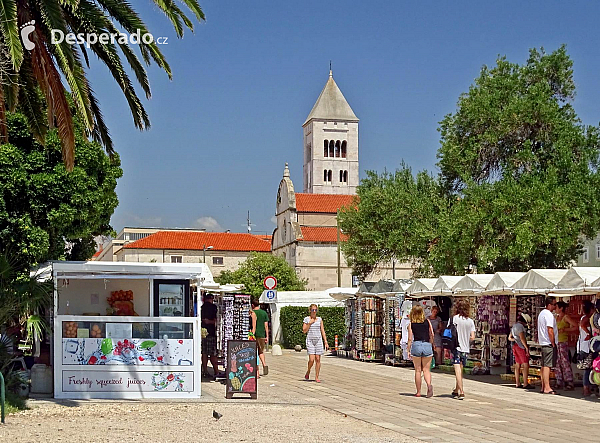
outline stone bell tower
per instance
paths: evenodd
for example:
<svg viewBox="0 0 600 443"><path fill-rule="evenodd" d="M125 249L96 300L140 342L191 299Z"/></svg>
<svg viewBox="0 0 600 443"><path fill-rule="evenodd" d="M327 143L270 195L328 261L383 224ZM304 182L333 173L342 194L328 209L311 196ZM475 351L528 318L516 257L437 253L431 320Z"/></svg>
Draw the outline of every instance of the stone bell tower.
<svg viewBox="0 0 600 443"><path fill-rule="evenodd" d="M358 128L359 121L334 80L331 69L327 82L303 125L304 166L303 171L303 192L319 194L356 194L356 189L359 183Z"/></svg>

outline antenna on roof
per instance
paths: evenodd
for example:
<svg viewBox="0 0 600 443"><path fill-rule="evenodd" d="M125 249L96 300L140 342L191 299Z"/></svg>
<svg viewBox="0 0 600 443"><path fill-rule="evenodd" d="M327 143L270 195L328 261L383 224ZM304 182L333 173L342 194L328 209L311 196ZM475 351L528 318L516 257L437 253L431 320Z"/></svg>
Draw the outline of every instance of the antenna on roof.
<svg viewBox="0 0 600 443"><path fill-rule="evenodd" d="M329 76L332 77L332 62L330 59L330 71Z"/></svg>
<svg viewBox="0 0 600 443"><path fill-rule="evenodd" d="M247 222L247 230L249 234L251 231L251 225L249 211L248 209Z"/></svg>

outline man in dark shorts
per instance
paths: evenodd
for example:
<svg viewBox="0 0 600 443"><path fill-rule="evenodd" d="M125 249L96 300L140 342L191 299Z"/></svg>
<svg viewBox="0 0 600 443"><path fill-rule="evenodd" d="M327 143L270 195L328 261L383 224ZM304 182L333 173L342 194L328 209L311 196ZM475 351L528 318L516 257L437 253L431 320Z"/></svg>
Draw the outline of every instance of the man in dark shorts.
<svg viewBox="0 0 600 443"><path fill-rule="evenodd" d="M557 303L555 297L549 296L545 300L545 309L541 311L538 317L538 341L542 348L542 367L541 371L542 379L542 388L541 392L545 394L557 394L550 385L550 369L556 366L557 357L558 331L555 318L553 312L556 308Z"/></svg>
<svg viewBox="0 0 600 443"><path fill-rule="evenodd" d="M217 351L217 338L216 334L217 312L217 308L213 301L213 294L208 294L204 296L204 302L201 308L201 327L207 329L208 335L201 340L202 358L202 377L209 377L207 365L209 357L213 368L213 378L215 380L218 372Z"/></svg>
<svg viewBox="0 0 600 443"><path fill-rule="evenodd" d="M255 315L256 323L252 326L252 331L256 336L259 358L263 366L263 375L268 375L268 367L266 363L264 352L268 339L268 316L266 312L260 308L259 300L253 299L251 303Z"/></svg>

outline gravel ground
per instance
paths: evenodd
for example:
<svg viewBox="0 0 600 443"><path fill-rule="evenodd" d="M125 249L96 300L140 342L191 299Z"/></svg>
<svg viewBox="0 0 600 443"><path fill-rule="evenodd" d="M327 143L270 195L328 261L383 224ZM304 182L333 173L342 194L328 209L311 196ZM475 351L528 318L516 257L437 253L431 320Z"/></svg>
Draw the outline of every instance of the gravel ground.
<svg viewBox="0 0 600 443"><path fill-rule="evenodd" d="M8 416L5 425L0 426L0 441L37 442L56 441L81 442L124 442L148 439L154 442L198 442L202 441L223 442L285 442L305 440L324 442L394 442L413 441L397 433L317 406L299 405L226 403L136 402L75 402L31 401L32 409ZM212 416L213 409L224 415L217 421Z"/></svg>

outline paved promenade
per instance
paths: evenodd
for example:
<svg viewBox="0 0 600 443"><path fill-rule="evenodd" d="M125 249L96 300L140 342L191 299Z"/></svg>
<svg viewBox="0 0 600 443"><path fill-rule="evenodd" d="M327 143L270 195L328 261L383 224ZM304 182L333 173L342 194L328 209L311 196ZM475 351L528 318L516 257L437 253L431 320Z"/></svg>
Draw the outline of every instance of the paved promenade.
<svg viewBox="0 0 600 443"><path fill-rule="evenodd" d="M324 358L320 384L304 381L306 353L287 352L281 357L269 356L270 374L259 381L259 398L277 400L278 396L294 398L296 402L315 404L408 436L427 441L515 441L526 442L543 441L547 442L586 441L600 429L600 401L559 396L543 395L536 391L529 392L506 385L497 385L471 380L465 380L466 399L452 399L450 394L454 385L454 378L451 374L433 373L434 398L414 397L414 370L332 357Z"/></svg>
<svg viewBox="0 0 600 443"><path fill-rule="evenodd" d="M454 378L451 374L433 373L434 398L414 397L414 370L324 356L320 384L304 380L307 356L305 352L285 351L284 355L277 357L267 354L270 373L259 380L257 401L246 398L225 399L225 386L218 382L202 382L202 397L197 400L153 400L131 401L97 400L83 401L43 399L30 400L31 409L8 417L6 425L0 427L0 441L44 442L48 441L89 442L115 442L148 440L162 442L200 441L288 443L292 441L343 442L357 443L374 442L451 441L462 442L558 442L593 441L600 426L600 401L545 395L504 385L486 383L475 380L465 380L466 400L452 399L450 395L454 385ZM212 418L213 408L224 415L218 422Z"/></svg>

